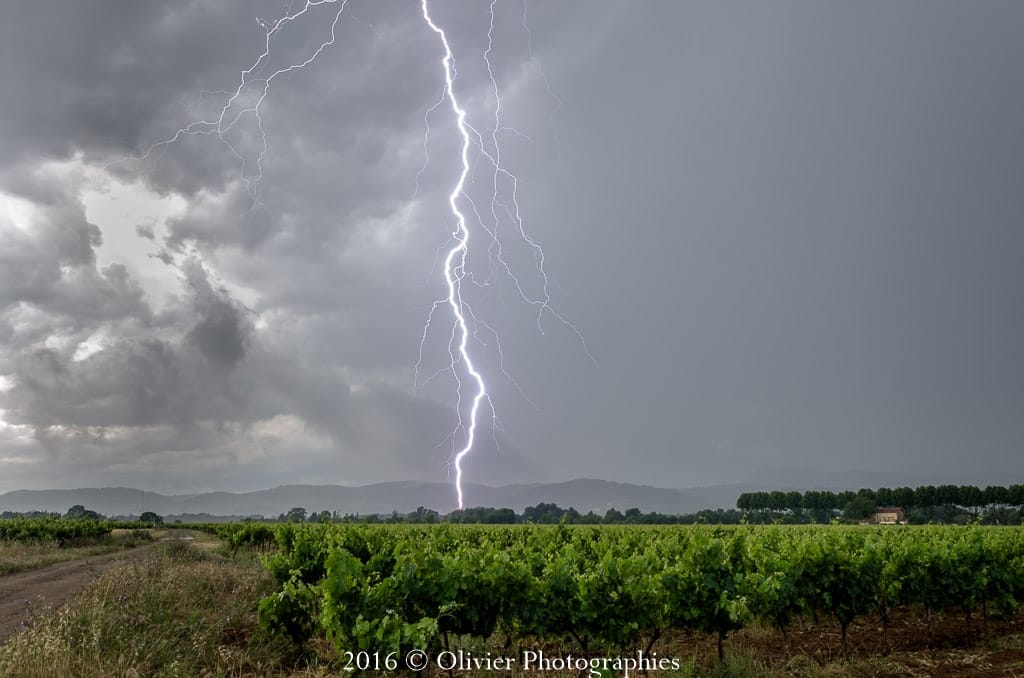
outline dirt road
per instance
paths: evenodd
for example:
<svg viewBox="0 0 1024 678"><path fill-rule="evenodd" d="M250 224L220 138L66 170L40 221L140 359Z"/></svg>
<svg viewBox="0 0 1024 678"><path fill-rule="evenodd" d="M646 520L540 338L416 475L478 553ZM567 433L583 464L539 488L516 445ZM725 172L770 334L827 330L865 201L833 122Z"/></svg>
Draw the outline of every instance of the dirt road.
<svg viewBox="0 0 1024 678"><path fill-rule="evenodd" d="M33 617L51 608L58 607L89 583L100 573L119 561L140 556L150 549L152 544L128 550L59 563L35 570L0 576L0 643L19 631Z"/></svg>

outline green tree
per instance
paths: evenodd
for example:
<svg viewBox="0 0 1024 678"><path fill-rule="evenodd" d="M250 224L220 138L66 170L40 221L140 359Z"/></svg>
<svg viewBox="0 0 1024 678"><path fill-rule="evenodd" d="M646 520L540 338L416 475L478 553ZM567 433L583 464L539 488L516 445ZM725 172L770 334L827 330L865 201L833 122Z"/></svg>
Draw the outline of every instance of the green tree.
<svg viewBox="0 0 1024 678"><path fill-rule="evenodd" d="M874 502L870 499L864 496L856 496L845 505L843 513L846 518L856 520L861 520L869 517L873 513L875 506Z"/></svg>
<svg viewBox="0 0 1024 678"><path fill-rule="evenodd" d="M1007 487L1006 499L1007 503L1012 505L1019 506L1024 505L1024 484L1014 484Z"/></svg>
<svg viewBox="0 0 1024 678"><path fill-rule="evenodd" d="M558 523L566 512L554 503L541 503L535 506L524 508L523 515L524 522L531 522L540 524L545 523Z"/></svg>
<svg viewBox="0 0 1024 678"><path fill-rule="evenodd" d="M964 507L975 508L985 505L985 497L983 491L975 486L961 486L959 489L959 504Z"/></svg>
<svg viewBox="0 0 1024 678"><path fill-rule="evenodd" d="M893 491L893 495L892 504L905 508L915 505L915 491L911 488L904 486Z"/></svg>
<svg viewBox="0 0 1024 678"><path fill-rule="evenodd" d="M936 489L935 497L937 505L951 505L960 504L960 487L948 484L939 486Z"/></svg>
<svg viewBox="0 0 1024 678"><path fill-rule="evenodd" d="M877 498L876 493L874 490L867 488L862 488L857 491L857 496L869 499L874 503L878 501Z"/></svg>
<svg viewBox="0 0 1024 678"><path fill-rule="evenodd" d="M984 491L984 502L989 505L996 504L1003 504L1007 503L1008 493L1006 488L1002 486L987 486Z"/></svg>
<svg viewBox="0 0 1024 678"><path fill-rule="evenodd" d="M434 510L419 506L416 511L410 514L410 521L417 523L426 523L430 524L438 522L439 518L439 513Z"/></svg>
<svg viewBox="0 0 1024 678"><path fill-rule="evenodd" d="M883 487L878 489L875 493L875 500L877 505L882 506L888 506L897 505L895 498L895 493L892 489Z"/></svg>
<svg viewBox="0 0 1024 678"><path fill-rule="evenodd" d="M64 517L72 519L100 520L104 517L95 511L87 509L82 505L74 505L68 509Z"/></svg>
<svg viewBox="0 0 1024 678"><path fill-rule="evenodd" d="M914 490L914 505L920 507L929 507L941 502L937 501L936 487L929 485L925 486L920 486Z"/></svg>
<svg viewBox="0 0 1024 678"><path fill-rule="evenodd" d="M623 514L615 508L609 508L604 515L603 522L607 524L612 524L621 523L623 520Z"/></svg>

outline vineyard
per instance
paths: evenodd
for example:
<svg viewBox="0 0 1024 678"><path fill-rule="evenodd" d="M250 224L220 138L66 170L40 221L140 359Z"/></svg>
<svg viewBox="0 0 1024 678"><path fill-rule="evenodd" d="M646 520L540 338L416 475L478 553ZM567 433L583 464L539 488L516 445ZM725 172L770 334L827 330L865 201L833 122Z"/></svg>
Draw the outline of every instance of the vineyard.
<svg viewBox="0 0 1024 678"><path fill-rule="evenodd" d="M109 535L118 524L107 521L82 519L72 520L57 518L16 518L0 520L0 541L48 543L56 543L60 545L68 545L85 540Z"/></svg>
<svg viewBox="0 0 1024 678"><path fill-rule="evenodd" d="M277 548L263 558L279 590L263 599L259 607L260 624L300 642L322 634L341 652L361 650L401 653L410 648L437 648L472 639L485 640L500 632L508 639L565 641L584 654L602 651L652 651L665 632L674 630L704 632L717 637L720 656L727 634L759 621L785 632L791 622L802 617L834 620L846 648L848 626L858 616L875 615L885 631L895 611L911 609L930 621L936 612L961 616L965 625L1014 615L1024 597L1024 531L1016 528L749 527L619 527L520 526L516 527L315 525L233 525L220 527L221 536L237 546L276 542Z"/></svg>

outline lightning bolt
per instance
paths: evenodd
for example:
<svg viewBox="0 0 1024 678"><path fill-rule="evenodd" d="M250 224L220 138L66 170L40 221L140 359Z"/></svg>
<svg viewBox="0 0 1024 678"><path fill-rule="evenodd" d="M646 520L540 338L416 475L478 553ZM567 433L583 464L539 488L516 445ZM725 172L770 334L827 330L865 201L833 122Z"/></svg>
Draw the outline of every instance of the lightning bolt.
<svg viewBox="0 0 1024 678"><path fill-rule="evenodd" d="M509 132L530 140L524 133L502 124L500 95L490 56L493 49L496 0L490 0L487 46L483 54L494 103L492 126L481 132L467 120L467 112L460 104L454 89L456 77L453 53L445 32L431 17L427 0L420 0L424 21L438 37L444 53L441 62L444 79L443 95L425 113L424 164L417 176L417 184L430 159L426 152L429 132L429 115L448 100L461 138L459 176L449 195L449 207L455 222L453 242L444 260L444 274L448 292L447 297L434 303L424 328L416 370L417 381L423 356L423 347L435 312L444 304L450 308L455 319L448 345L450 361L448 367L433 374L427 381L446 371L453 373L457 389L457 425L449 437L453 444L452 460L459 508L463 508L462 462L474 445L480 406L484 401L490 407L496 435L497 417L481 373L474 365L468 350L469 320L472 324L474 338L481 343L478 326L483 326L494 338L501 372L528 402L533 403L506 370L498 332L477 316L462 297L462 285L465 280L482 288L494 283L500 269L511 281L520 298L537 309L536 323L540 334L544 334L542 319L547 313L572 331L580 342L587 357L597 364L579 329L552 307L543 248L527 233L518 198L519 179L502 162L499 134ZM505 218L513 224L518 237L530 247L541 283L540 296L530 296L504 256L498 229ZM480 283L466 267L470 233L466 214L459 207L460 198L468 204L478 225L490 238L487 252L491 265L490 275ZM475 147L491 169L489 212L491 226L464 189L470 170L470 147ZM456 368L462 364L474 388L468 411L468 425L464 422L462 413L463 383ZM547 90L560 106L560 102L552 93L546 76L532 52L532 35L527 24L527 6L524 0L522 19L527 36L531 62L535 64ZM499 200L503 181L511 186L508 204ZM455 449L456 437L460 430L466 431L462 447Z"/></svg>
<svg viewBox="0 0 1024 678"><path fill-rule="evenodd" d="M430 163L428 149L429 117L447 102L454 117L460 141L458 176L448 195L448 205L455 225L449 241L437 249L434 265L443 254L443 275L448 294L431 306L423 331L415 370L414 391L442 373L452 373L456 383L456 426L441 444L451 441L458 508L464 508L463 462L476 443L481 406L485 403L490 409L495 446L500 425L482 374L469 352L470 340L487 347L481 328L493 339L501 374L509 380L527 402L537 407L505 368L505 359L497 330L476 314L463 295L463 282L487 288L503 275L510 279L520 298L537 309L536 325L543 335L542 321L546 313L573 332L590 360L596 363L580 330L552 307L544 253L539 243L527 233L519 202L519 178L503 164L499 136L508 132L531 141L527 135L503 124L499 89L491 61L497 0L489 1L490 20L483 57L494 102L493 122L480 131L469 122L466 108L461 104L455 90L456 72L454 56L446 31L433 20L427 0L419 0L424 23L436 35L444 54L440 60L443 84L440 96L424 113L424 163L415 177L414 199L418 196L420 179ZM308 66L336 41L336 28L350 0L307 0L293 13L294 0L290 0L285 15L275 21L255 20L265 34L263 50L249 66L241 71L236 90L201 91L198 99L219 94L227 98L216 118L193 120L166 139L150 145L142 154L110 163L146 159L185 136L209 135L217 138L240 163L239 181L246 187L255 208L261 206L256 188L263 177L263 161L269 146L260 111L275 79ZM319 6L333 5L336 9L330 22L330 36L300 60L267 73L275 38L284 28ZM540 281L540 294L530 295L505 257L500 232L502 222L513 224L513 231L530 249ZM436 312L447 306L454 319L448 339L448 364L420 382L424 347ZM489 238L487 253L491 268L489 276L479 281L467 267L470 236L467 214L459 204L467 204L480 228ZM490 169L490 197L486 220L466 189L473 147ZM254 160L239 148L230 133L250 116L259 135ZM527 22L527 4L523 1L522 25L526 32L530 62L536 67L550 96L561 106L532 51L532 37ZM507 203L500 198L503 186L507 187Z"/></svg>
<svg viewBox="0 0 1024 678"><path fill-rule="evenodd" d="M465 428L465 439L462 447L454 454L455 482L459 510L465 506L462 485L462 461L474 446L478 414L481 401L488 397L483 377L474 365L468 350L469 330L466 319L465 305L461 293L461 286L466 273L466 259L470 234L464 213L460 210L458 202L464 191L466 179L469 173L469 152L471 141L466 111L459 103L454 90L455 74L453 64L454 57L445 32L432 20L426 0L421 0L421 8L425 22L439 38L444 50L444 55L441 61L445 82L444 93L456 118L457 128L462 140L460 152L461 171L447 201L456 223L454 234L455 244L448 252L444 260L444 277L448 288L447 303L455 318L458 336L455 340L459 357L475 386L469 409L469 424L464 426L461 413L462 383L458 376L453 352L449 346L452 357L451 370L456 376L458 387L458 398L457 409L459 420L456 430Z"/></svg>

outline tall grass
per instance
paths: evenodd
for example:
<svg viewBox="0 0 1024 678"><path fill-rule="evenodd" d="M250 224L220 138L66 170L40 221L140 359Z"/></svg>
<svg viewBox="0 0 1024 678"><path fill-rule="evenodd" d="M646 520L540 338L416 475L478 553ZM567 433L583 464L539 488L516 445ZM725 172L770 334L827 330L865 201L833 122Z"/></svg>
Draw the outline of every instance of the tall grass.
<svg viewBox="0 0 1024 678"><path fill-rule="evenodd" d="M0 675L11 678L65 676L206 676L269 675L276 673L289 649L284 644L264 636L257 628L255 613L257 601L272 589L272 582L257 561L232 561L177 541L156 546L146 557L120 564L100 575L87 589L54 614L37 619L34 626L0 646Z"/></svg>
<svg viewBox="0 0 1024 678"><path fill-rule="evenodd" d="M0 540L0 575L8 574L40 568L56 563L114 552L152 541L149 532L144 530L125 531L99 538L88 539L86 544L70 547L60 547L56 542L46 543Z"/></svg>

